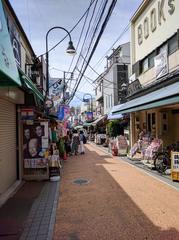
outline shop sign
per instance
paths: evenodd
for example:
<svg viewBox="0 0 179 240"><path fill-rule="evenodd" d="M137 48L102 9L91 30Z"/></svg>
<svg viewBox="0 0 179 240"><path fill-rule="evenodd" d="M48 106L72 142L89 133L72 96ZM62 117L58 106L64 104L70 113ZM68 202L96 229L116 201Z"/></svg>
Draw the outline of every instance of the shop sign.
<svg viewBox="0 0 179 240"><path fill-rule="evenodd" d="M21 48L20 39L20 35L17 30L15 25L9 16L7 16L8 22L7 21L10 37L12 46L15 59L17 64L21 67Z"/></svg>
<svg viewBox="0 0 179 240"><path fill-rule="evenodd" d="M2 71L6 76L10 78L17 84L21 86L21 83L17 69L12 47L10 39L10 36L8 31L7 24L4 13L2 3L2 1L0 0L0 71Z"/></svg>
<svg viewBox="0 0 179 240"><path fill-rule="evenodd" d="M124 136L121 135L117 137L118 152L120 154L126 154L127 152L128 144L126 139L125 136Z"/></svg>
<svg viewBox="0 0 179 240"><path fill-rule="evenodd" d="M25 109L21 109L20 112L21 120L33 120L35 118L35 114L33 109L27 109L29 108Z"/></svg>
<svg viewBox="0 0 179 240"><path fill-rule="evenodd" d="M170 16L172 16L175 11L175 4L174 0L168 0L168 4L166 0L161 0L157 2L157 7L153 7L149 13L148 16L146 16L144 20L138 27L137 34L138 32L138 43L140 46L143 42L143 40L148 38L150 34L154 33L156 30L158 26L160 26L168 20L166 19ZM167 5L169 6L165 6L165 4Z"/></svg>
<svg viewBox="0 0 179 240"><path fill-rule="evenodd" d="M86 115L86 120L88 121L92 121L93 119L93 112L87 112Z"/></svg>
<svg viewBox="0 0 179 240"><path fill-rule="evenodd" d="M128 86L128 91L127 89L128 95L129 96L133 94L142 88L140 83L138 79L134 80L136 81L131 82Z"/></svg>
<svg viewBox="0 0 179 240"><path fill-rule="evenodd" d="M172 152L171 156L172 164L172 171L177 172L179 172L179 152Z"/></svg>
<svg viewBox="0 0 179 240"><path fill-rule="evenodd" d="M168 72L168 64L167 49L164 50L154 58L155 67L156 79L157 79L167 74Z"/></svg>
<svg viewBox="0 0 179 240"><path fill-rule="evenodd" d="M69 115L70 111L70 109L69 105L60 105L58 109L57 115L58 119L62 121L67 119Z"/></svg>

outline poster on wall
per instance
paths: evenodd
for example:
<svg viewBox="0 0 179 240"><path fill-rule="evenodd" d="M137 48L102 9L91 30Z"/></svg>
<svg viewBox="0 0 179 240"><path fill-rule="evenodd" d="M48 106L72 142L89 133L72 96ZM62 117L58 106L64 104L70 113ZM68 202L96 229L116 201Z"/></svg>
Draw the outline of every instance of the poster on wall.
<svg viewBox="0 0 179 240"><path fill-rule="evenodd" d="M60 105L58 109L57 115L58 119L62 121L67 119L69 115L70 111L70 107L67 105Z"/></svg>
<svg viewBox="0 0 179 240"><path fill-rule="evenodd" d="M167 74L168 72L168 62L167 49L164 49L163 51L154 58L155 66L156 77L157 79Z"/></svg>
<svg viewBox="0 0 179 240"><path fill-rule="evenodd" d="M93 119L93 112L87 112L86 115L86 120L88 121L92 121Z"/></svg>
<svg viewBox="0 0 179 240"><path fill-rule="evenodd" d="M11 40L13 51L16 62L20 67L21 65L21 49L20 38L20 34L19 34L15 25L12 21L10 17L8 16L7 15L7 20L9 32Z"/></svg>
<svg viewBox="0 0 179 240"><path fill-rule="evenodd" d="M44 122L31 125L24 124L23 129L23 148L24 164L24 168L41 168L46 167L47 163L46 159L44 157L45 150L48 148L48 123L44 124Z"/></svg>

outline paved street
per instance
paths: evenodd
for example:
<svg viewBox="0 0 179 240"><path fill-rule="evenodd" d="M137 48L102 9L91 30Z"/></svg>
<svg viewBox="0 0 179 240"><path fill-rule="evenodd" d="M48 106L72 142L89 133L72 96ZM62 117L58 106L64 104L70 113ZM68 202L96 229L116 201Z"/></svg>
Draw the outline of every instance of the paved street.
<svg viewBox="0 0 179 240"><path fill-rule="evenodd" d="M114 158L106 154L97 147L93 145L87 144L86 146L87 150L85 155L72 156L64 165L62 177L60 185L60 197L58 205L54 235L54 240L83 240L104 240L102 239L111 240L155 239L170 240L179 239L179 191L152 177L135 167L116 157ZM76 185L73 180L79 180ZM85 184L82 183L86 180L90 180Z"/></svg>

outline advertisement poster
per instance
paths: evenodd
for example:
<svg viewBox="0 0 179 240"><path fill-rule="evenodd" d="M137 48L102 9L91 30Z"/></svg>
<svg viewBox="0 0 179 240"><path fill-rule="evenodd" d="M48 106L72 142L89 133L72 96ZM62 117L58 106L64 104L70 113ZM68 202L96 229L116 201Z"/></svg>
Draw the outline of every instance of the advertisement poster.
<svg viewBox="0 0 179 240"><path fill-rule="evenodd" d="M67 105L60 105L58 109L57 115L58 119L62 121L67 119L69 115L70 109L71 108Z"/></svg>
<svg viewBox="0 0 179 240"><path fill-rule="evenodd" d="M24 168L41 168L46 167L47 163L45 158L44 157L44 153L46 148L48 148L48 136L49 135L45 136L47 132L48 125L44 125L44 123L38 123L36 124L30 125L26 125L26 123L23 127L23 148L24 164Z"/></svg>
<svg viewBox="0 0 179 240"><path fill-rule="evenodd" d="M19 76L15 59L11 42L10 37L8 30L7 24L4 13L4 12L1 0L0 3L0 71L2 71L5 75L9 77L20 86L21 86L21 82ZM8 85L9 83L9 81L5 81L7 82Z"/></svg>
<svg viewBox="0 0 179 240"><path fill-rule="evenodd" d="M86 115L86 120L88 121L92 121L93 119L93 112L87 112Z"/></svg>
<svg viewBox="0 0 179 240"><path fill-rule="evenodd" d="M167 50L165 50L159 54L154 58L155 66L156 77L157 79L167 74L168 72L168 59Z"/></svg>

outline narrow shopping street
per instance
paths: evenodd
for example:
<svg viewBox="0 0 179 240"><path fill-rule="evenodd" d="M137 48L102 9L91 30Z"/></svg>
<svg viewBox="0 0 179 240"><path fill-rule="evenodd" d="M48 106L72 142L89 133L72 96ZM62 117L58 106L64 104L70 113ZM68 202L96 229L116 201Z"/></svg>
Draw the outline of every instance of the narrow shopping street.
<svg viewBox="0 0 179 240"><path fill-rule="evenodd" d="M105 239L109 240L137 239L135 240L146 239L155 239L170 240L179 239L179 192L167 185L153 178L137 168L116 157L112 157L102 151L96 146L87 143L86 148L86 154L71 157L64 164L60 186L60 193L55 225L54 236L54 240L78 240L76 239L85 240L101 240ZM77 179L81 180L78 185L73 182ZM88 180L85 185L82 180Z"/></svg>

